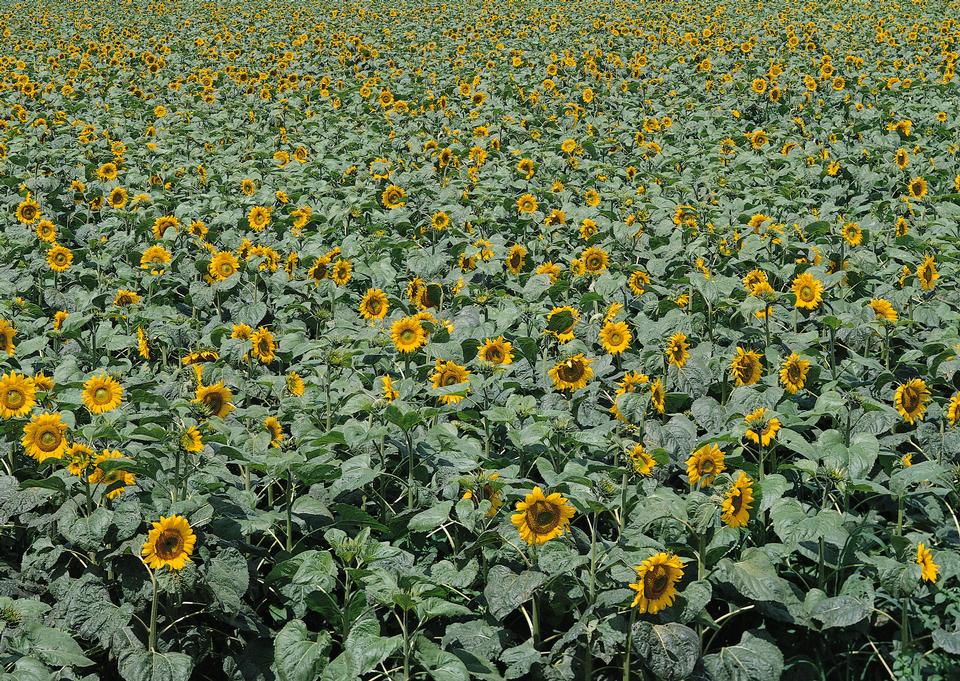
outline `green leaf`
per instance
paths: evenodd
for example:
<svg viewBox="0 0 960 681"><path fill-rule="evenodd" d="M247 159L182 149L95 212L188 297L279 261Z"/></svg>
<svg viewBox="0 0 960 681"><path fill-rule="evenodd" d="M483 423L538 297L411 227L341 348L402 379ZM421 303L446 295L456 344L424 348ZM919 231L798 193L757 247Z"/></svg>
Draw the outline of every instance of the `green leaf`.
<svg viewBox="0 0 960 681"><path fill-rule="evenodd" d="M226 612L236 613L242 608L242 599L249 585L249 572L247 562L236 548L230 547L222 550L209 561L207 569L207 583L216 600Z"/></svg>
<svg viewBox="0 0 960 681"><path fill-rule="evenodd" d="M274 646L274 666L278 681L317 681L328 661L328 653L331 646L331 637L326 631L319 632L314 639L302 620L292 620L286 624L276 636Z"/></svg>
<svg viewBox="0 0 960 681"><path fill-rule="evenodd" d="M939 628L934 630L932 636L935 647L953 655L960 655L960 632L956 631L948 632L943 629Z"/></svg>
<svg viewBox="0 0 960 681"><path fill-rule="evenodd" d="M703 656L703 664L713 681L780 681L784 666L783 655L775 645L754 636L749 632L744 632L738 645L724 647L719 653Z"/></svg>
<svg viewBox="0 0 960 681"><path fill-rule="evenodd" d="M453 501L442 501L415 515L408 522L408 530L418 532L428 532L436 529L448 519L450 511L453 506Z"/></svg>
<svg viewBox="0 0 960 681"><path fill-rule="evenodd" d="M193 667L193 661L190 656L175 652L162 653L157 651L151 652L141 648L128 648L119 654L118 666L120 674L124 681L189 681Z"/></svg>
<svg viewBox="0 0 960 681"><path fill-rule="evenodd" d="M93 665L93 661L85 656L81 647L70 635L57 629L34 623L27 626L23 634L23 640L27 643L30 654L37 657L45 663L55 667L68 666L85 667Z"/></svg>
<svg viewBox="0 0 960 681"><path fill-rule="evenodd" d="M538 587L545 581L546 576L540 572L532 571L526 571L520 574L513 573L507 566L497 565L489 570L487 581L484 592L490 615L499 619L510 613L523 603L529 600Z"/></svg>
<svg viewBox="0 0 960 681"><path fill-rule="evenodd" d="M641 622L634 626L633 637L637 652L647 666L654 674L655 678L667 681L673 681L687 678L693 671L700 654L700 642L697 633L688 627L678 623L652 624Z"/></svg>
<svg viewBox="0 0 960 681"><path fill-rule="evenodd" d="M417 642L416 653L417 659L426 669L431 678L437 681L469 681L469 676L466 666L458 657L444 650L424 637L420 637Z"/></svg>

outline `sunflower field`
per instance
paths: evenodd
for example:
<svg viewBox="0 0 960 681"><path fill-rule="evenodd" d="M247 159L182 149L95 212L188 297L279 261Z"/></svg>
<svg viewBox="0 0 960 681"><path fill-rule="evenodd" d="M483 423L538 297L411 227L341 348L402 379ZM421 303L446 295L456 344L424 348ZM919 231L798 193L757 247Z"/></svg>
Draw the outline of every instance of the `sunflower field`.
<svg viewBox="0 0 960 681"><path fill-rule="evenodd" d="M0 681L374 681L559 680L834 681L960 679L960 76L960 0L556 1L30 0L0 7Z"/></svg>

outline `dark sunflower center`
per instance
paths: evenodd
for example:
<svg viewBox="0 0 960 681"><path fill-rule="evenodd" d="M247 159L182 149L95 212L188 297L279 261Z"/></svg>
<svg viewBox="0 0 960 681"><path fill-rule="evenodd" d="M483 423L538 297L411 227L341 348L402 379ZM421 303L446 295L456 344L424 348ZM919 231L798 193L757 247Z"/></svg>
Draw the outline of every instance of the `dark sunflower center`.
<svg viewBox="0 0 960 681"><path fill-rule="evenodd" d="M613 346L619 346L623 341L623 336L621 332L617 331L613 331L608 334L608 343Z"/></svg>
<svg viewBox="0 0 960 681"><path fill-rule="evenodd" d="M47 429L42 432L37 439L39 444L40 449L46 452L53 451L60 444L62 437L58 431Z"/></svg>
<svg viewBox="0 0 960 681"><path fill-rule="evenodd" d="M559 510L556 506L542 501L537 501L532 507L527 510L526 515L527 522L531 529L540 534L549 532L556 528L559 523L560 517Z"/></svg>
<svg viewBox="0 0 960 681"><path fill-rule="evenodd" d="M742 509L744 500L742 494L740 490L736 490L731 493L730 503L733 509L734 513L739 513Z"/></svg>
<svg viewBox="0 0 960 681"><path fill-rule="evenodd" d="M380 300L375 298L373 298L368 301L368 311L372 314L377 314L382 308L382 304Z"/></svg>
<svg viewBox="0 0 960 681"><path fill-rule="evenodd" d="M662 565L656 565L649 570L644 577L644 596L649 599L658 599L665 593L668 587L669 579L669 571Z"/></svg>
<svg viewBox="0 0 960 681"><path fill-rule="evenodd" d="M902 400L904 408L907 412L912 412L918 408L920 399L919 391L911 387L909 387L904 390Z"/></svg>
<svg viewBox="0 0 960 681"><path fill-rule="evenodd" d="M702 462L700 466L700 470L701 474L711 474L715 469L715 464L711 459L707 459Z"/></svg>
<svg viewBox="0 0 960 681"><path fill-rule="evenodd" d="M602 265L602 260L598 255L593 255L588 258L586 262L588 269L599 269Z"/></svg>
<svg viewBox="0 0 960 681"><path fill-rule="evenodd" d="M812 301L814 298L814 293L812 287L808 285L804 285L800 290L800 299L806 302Z"/></svg>
<svg viewBox="0 0 960 681"><path fill-rule="evenodd" d="M168 560L177 557L181 552L183 548L183 537L177 530L169 529L161 532L155 544L155 549L158 556L163 559Z"/></svg>
<svg viewBox="0 0 960 681"><path fill-rule="evenodd" d="M500 362L503 358L503 354L501 350L498 346L492 346L487 349L486 353L486 357L488 361L495 362Z"/></svg>
<svg viewBox="0 0 960 681"><path fill-rule="evenodd" d="M261 354L268 354L270 350L270 342L266 339L261 339L258 344L258 348Z"/></svg>
<svg viewBox="0 0 960 681"><path fill-rule="evenodd" d="M14 408L22 406L25 401L25 396L19 389L8 389L6 396L6 402L8 406Z"/></svg>
<svg viewBox="0 0 960 681"><path fill-rule="evenodd" d="M219 272L223 275L227 275L231 274L233 269L231 264L228 262L222 262L219 267Z"/></svg>
<svg viewBox="0 0 960 681"><path fill-rule="evenodd" d="M204 402L213 412L217 413L221 410L223 403L223 397L218 393L211 393L204 397Z"/></svg>
<svg viewBox="0 0 960 681"><path fill-rule="evenodd" d="M98 404L102 404L108 402L110 397L110 393L107 389L103 387L98 387L94 393L94 399Z"/></svg>
<svg viewBox="0 0 960 681"><path fill-rule="evenodd" d="M455 385L461 382L459 375L455 373L444 373L441 378L441 384L444 386L448 386Z"/></svg>
<svg viewBox="0 0 960 681"><path fill-rule="evenodd" d="M580 380L584 372L583 365L578 361L571 361L561 365L558 369L558 377L565 382L571 383Z"/></svg>
<svg viewBox="0 0 960 681"><path fill-rule="evenodd" d="M404 328L400 334L401 341L405 343L410 343L414 341L416 336L415 330L411 328Z"/></svg>

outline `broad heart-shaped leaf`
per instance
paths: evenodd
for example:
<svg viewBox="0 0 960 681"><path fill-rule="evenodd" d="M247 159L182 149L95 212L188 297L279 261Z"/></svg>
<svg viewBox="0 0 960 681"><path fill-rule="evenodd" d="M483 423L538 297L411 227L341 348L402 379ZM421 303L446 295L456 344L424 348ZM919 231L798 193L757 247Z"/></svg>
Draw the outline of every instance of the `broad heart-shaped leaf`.
<svg viewBox="0 0 960 681"><path fill-rule="evenodd" d="M302 620L292 620L286 624L276 636L274 646L274 666L278 681L317 681L328 661L328 654L331 644L331 636L325 631L317 633L315 640Z"/></svg>
<svg viewBox="0 0 960 681"><path fill-rule="evenodd" d="M242 605L242 599L249 585L249 574L247 562L237 549L229 547L220 552L209 561L206 572L208 586L216 599L224 610L228 612L238 612Z"/></svg>
<svg viewBox="0 0 960 681"><path fill-rule="evenodd" d="M469 676L466 666L458 657L449 652L445 651L425 637L418 637L415 654L418 660L426 669L431 678L437 681L469 681Z"/></svg>
<svg viewBox="0 0 960 681"><path fill-rule="evenodd" d="M953 655L960 655L960 632L957 631L949 632L942 629L935 629L932 636L935 647Z"/></svg>
<svg viewBox="0 0 960 681"><path fill-rule="evenodd" d="M66 574L49 585L50 592L57 600L51 614L65 624L68 629L84 639L97 642L106 647L111 646L113 637L121 632L131 620L134 609L128 602L118 606L113 603L105 586L92 574L88 572L75 579Z"/></svg>
<svg viewBox="0 0 960 681"><path fill-rule="evenodd" d="M53 681L54 677L52 672L42 663L38 660L27 657L22 657L13 666L11 673L0 673L0 681Z"/></svg>
<svg viewBox="0 0 960 681"><path fill-rule="evenodd" d="M63 536L78 547L85 550L97 550L103 546L104 539L112 521L113 512L103 507L95 509L89 516L83 516L77 513L77 509L75 503L69 502L60 511L58 515L58 529Z"/></svg>
<svg viewBox="0 0 960 681"><path fill-rule="evenodd" d="M444 501L436 504L410 518L408 522L408 529L412 531L423 532L431 531L438 528L443 522L447 520L453 505L453 501Z"/></svg>
<svg viewBox="0 0 960 681"><path fill-rule="evenodd" d="M523 603L529 600L538 587L547 579L544 574L534 571L526 571L518 575L505 566L497 565L489 570L484 593L490 615L495 618L500 619L514 610Z"/></svg>
<svg viewBox="0 0 960 681"><path fill-rule="evenodd" d="M725 647L718 653L704 656L703 663L712 681L779 681L783 672L784 663L782 654L776 646L760 638L755 637L749 632L744 632L738 645Z"/></svg>
<svg viewBox="0 0 960 681"><path fill-rule="evenodd" d="M336 584L337 569L332 556L328 551L309 550L295 556L277 565L268 575L267 583L282 582L279 591L287 597L294 612L301 616L306 612L306 604L308 596L315 591L330 592Z"/></svg>
<svg viewBox="0 0 960 681"><path fill-rule="evenodd" d="M743 551L743 560L736 562L726 559L720 561L715 572L716 580L730 584L739 593L749 600L762 601L777 601L782 603L788 600L792 601L797 600L787 582L778 575L774 566L770 559L761 549L749 548Z"/></svg>
<svg viewBox="0 0 960 681"><path fill-rule="evenodd" d="M365 616L357 621L350 630L344 645L344 651L324 669L323 676L324 681L338 681L342 679L362 677L370 671L400 647L402 640L401 636L384 637L380 636L380 625L375 615L369 610Z"/></svg>
<svg viewBox="0 0 960 681"><path fill-rule="evenodd" d="M841 595L834 597L826 598L818 602L811 612L812 617L820 621L824 629L850 626L861 621L870 614L873 605L855 597L846 595Z"/></svg>
<svg viewBox="0 0 960 681"><path fill-rule="evenodd" d="M191 657L185 654L175 652L161 653L155 651L151 652L142 648L128 648L119 654L118 666L120 674L124 681L189 681L193 667L193 661Z"/></svg>
<svg viewBox="0 0 960 681"><path fill-rule="evenodd" d="M661 625L642 622L634 626L633 634L634 644L638 653L646 665L654 674L655 678L667 681L686 679L693 671L700 654L700 645L699 638L695 631L681 624L671 623Z"/></svg>
<svg viewBox="0 0 960 681"><path fill-rule="evenodd" d="M19 652L38 658L47 664L56 667L68 666L87 667L95 663L85 656L81 647L70 635L62 631L36 623L32 623L16 636L20 643Z"/></svg>

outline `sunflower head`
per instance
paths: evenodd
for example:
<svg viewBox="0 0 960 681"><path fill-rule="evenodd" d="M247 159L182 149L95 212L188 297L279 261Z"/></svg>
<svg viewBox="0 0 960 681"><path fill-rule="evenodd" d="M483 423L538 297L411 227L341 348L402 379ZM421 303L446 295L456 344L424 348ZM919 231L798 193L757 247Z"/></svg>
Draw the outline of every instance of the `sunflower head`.
<svg viewBox="0 0 960 681"><path fill-rule="evenodd" d="M16 372L0 375L0 416L4 419L19 418L27 415L36 403L36 385L34 381L27 377Z"/></svg>
<svg viewBox="0 0 960 681"><path fill-rule="evenodd" d="M172 570L180 570L184 568L194 550L196 540L196 536L186 518L176 515L168 517L161 516L159 521L155 522L142 549L141 554L144 561L150 569L158 569L166 567Z"/></svg>
<svg viewBox="0 0 960 681"><path fill-rule="evenodd" d="M105 467L101 465L116 459L121 459L125 457L120 451L104 449L93 461L94 468L89 479L90 483L98 487L107 499L115 499L124 493L126 486L135 484L136 482L134 474L114 466Z"/></svg>
<svg viewBox="0 0 960 681"><path fill-rule="evenodd" d="M687 337L683 332L676 332L669 340L665 348L665 354L669 364L677 366L679 370L685 365L689 357Z"/></svg>
<svg viewBox="0 0 960 681"><path fill-rule="evenodd" d="M41 413L36 415L23 427L23 436L21 441L27 454L40 462L52 458L60 458L67 449L66 435L67 425L61 421L61 413Z"/></svg>
<svg viewBox="0 0 960 681"><path fill-rule="evenodd" d="M556 390L573 392L585 387L587 383L594 375L591 366L592 360L585 357L581 352L573 356L559 362L549 371L549 375L552 380Z"/></svg>
<svg viewBox="0 0 960 681"><path fill-rule="evenodd" d="M752 385L760 379L762 371L761 356L757 351L746 351L738 345L735 356L731 363L730 373L737 386L747 386Z"/></svg>
<svg viewBox="0 0 960 681"><path fill-rule="evenodd" d="M502 335L495 339L486 338L484 342L480 347L478 351L478 356L481 361L489 363L493 365L509 365L513 362L512 345L509 341L505 341Z"/></svg>
<svg viewBox="0 0 960 681"><path fill-rule="evenodd" d="M811 365L809 361L802 359L797 353L793 353L784 361L779 373L781 382L787 392L793 395L804 388L807 375Z"/></svg>
<svg viewBox="0 0 960 681"><path fill-rule="evenodd" d="M535 487L524 499L516 504L516 511L511 518L511 522L516 526L521 537L527 544L538 545L562 535L569 527L569 523L576 511L565 497L556 492L545 496L540 487Z"/></svg>
<svg viewBox="0 0 960 681"><path fill-rule="evenodd" d="M366 293L360 303L359 308L359 312L363 319L372 321L377 320L382 320L386 315L389 309L389 303L386 295L382 290L371 288Z"/></svg>
<svg viewBox="0 0 960 681"><path fill-rule="evenodd" d="M734 480L724 496L721 508L721 520L730 527L737 528L745 526L749 521L749 513L754 499L753 492L753 482L751 478L741 471Z"/></svg>
<svg viewBox="0 0 960 681"><path fill-rule="evenodd" d="M414 352L427 343L427 334L420 320L416 317L405 317L395 321L391 326L391 338L398 352L406 354Z"/></svg>
<svg viewBox="0 0 960 681"><path fill-rule="evenodd" d="M931 393L924 380L919 378L915 378L900 386L895 390L894 401L895 407L902 417L908 424L912 425L918 420L922 420L931 397Z"/></svg>
<svg viewBox="0 0 960 681"><path fill-rule="evenodd" d="M628 586L637 592L632 604L643 614L654 614L672 605L677 592L676 585L683 575L684 567L679 557L673 554L661 552L645 560L634 568L637 574L637 582Z"/></svg>
<svg viewBox="0 0 960 681"><path fill-rule="evenodd" d="M822 302L823 283L808 272L804 272L793 279L792 287L795 298L795 307L803 309L816 309Z"/></svg>
<svg viewBox="0 0 960 681"><path fill-rule="evenodd" d="M746 415L744 419L747 429L745 433L746 437L754 443L763 446L768 446L775 437L781 426L779 419L767 416L767 410L761 407Z"/></svg>
<svg viewBox="0 0 960 681"><path fill-rule="evenodd" d="M444 388L461 384L468 382L470 373L465 367L460 365L453 361L445 361L437 358L435 366L435 370L431 377L432 384L435 389ZM438 397L439 401L445 404L456 404L463 400L465 396L458 394L445 394Z"/></svg>
<svg viewBox="0 0 960 681"><path fill-rule="evenodd" d="M628 454L634 470L638 475L647 476L651 475L653 469L656 465L656 461L653 458L646 450L642 444L637 444L629 450Z"/></svg>
<svg viewBox="0 0 960 681"><path fill-rule="evenodd" d="M119 407L122 401L123 389L119 382L105 374L90 377L84 384L82 395L83 402L89 411L96 414L106 413Z"/></svg>
<svg viewBox="0 0 960 681"><path fill-rule="evenodd" d="M199 384L197 388L194 402L203 406L208 415L224 418L236 408L230 402L233 396L232 391L221 381L215 384L205 386Z"/></svg>
<svg viewBox="0 0 960 681"><path fill-rule="evenodd" d="M921 568L921 579L933 583L937 581L939 569L939 565L934 562L931 551L921 542L917 548L916 562Z"/></svg>
<svg viewBox="0 0 960 681"><path fill-rule="evenodd" d="M629 349L632 335L626 323L622 322L609 321L604 324L600 332L599 338L605 350L612 355L618 355Z"/></svg>
<svg viewBox="0 0 960 681"><path fill-rule="evenodd" d="M716 444L708 444L693 452L687 461L687 468L689 483L693 486L698 485L702 488L710 486L718 475L726 469L724 454Z"/></svg>

